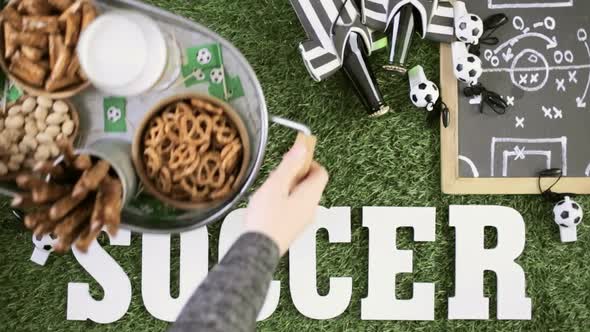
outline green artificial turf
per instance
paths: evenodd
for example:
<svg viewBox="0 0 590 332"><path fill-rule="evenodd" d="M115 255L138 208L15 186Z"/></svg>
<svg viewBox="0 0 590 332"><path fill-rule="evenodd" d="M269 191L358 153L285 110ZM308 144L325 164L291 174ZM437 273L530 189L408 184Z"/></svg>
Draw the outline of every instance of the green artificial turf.
<svg viewBox="0 0 590 332"><path fill-rule="evenodd" d="M308 319L298 313L291 301L288 286L288 261L284 257L275 276L281 280L281 298L278 308L270 318L257 326L262 331L580 331L590 330L590 273L586 263L590 261L590 226L584 225L578 228L579 242L567 245L560 244L557 230L552 220L551 207L538 196L449 196L441 194L439 163L439 132L425 128L425 113L413 107L408 98L408 85L405 78L378 70L386 60L383 51L371 58L385 101L394 109L391 114L375 120L367 118L347 79L340 72L321 84L312 82L303 65L296 46L305 36L287 0L220 0L212 1L152 0L151 3L204 24L235 44L251 62L262 84L270 113L309 123L318 137L317 158L330 172L331 180L322 201L323 206L352 206L352 244L328 244L326 234L321 232L318 238L318 285L320 295L329 292L328 276L353 276L353 295L348 309L337 318L324 321ZM31 236L13 219L4 200L0 208L0 268L0 331L161 331L169 324L156 320L143 307L141 296L141 237L134 234L130 247L106 247L107 251L119 262L130 278L133 289L132 303L127 314L116 323L105 325L88 322L66 321L66 295L68 282L89 282L93 293L99 299L102 292L95 281L81 268L71 254L63 256L52 255L44 268L28 261L32 250ZM454 294L454 231L448 224L448 208L450 204L496 204L516 208L525 218L527 240L524 254L518 260L526 272L527 293L533 301L533 319L529 321L499 321L495 319L495 276L487 273L485 291L491 298L490 321L450 321L446 319L448 298ZM436 320L432 322L360 321L360 300L367 294L368 231L361 226L361 206L428 206L437 208L436 242L413 244L410 231L402 230L398 240L399 248L415 250L414 274L403 274L397 281L399 298L411 297L412 281L436 282ZM271 125L268 149L258 184L277 163L294 137L293 132ZM412 47L409 66L421 64L431 80L438 81L438 48L433 43L417 40ZM210 227L210 266L216 261L219 224ZM172 281L178 276L178 238L174 237ZM578 197L581 204L590 208L590 199ZM176 294L178 285L174 282L171 293Z"/></svg>

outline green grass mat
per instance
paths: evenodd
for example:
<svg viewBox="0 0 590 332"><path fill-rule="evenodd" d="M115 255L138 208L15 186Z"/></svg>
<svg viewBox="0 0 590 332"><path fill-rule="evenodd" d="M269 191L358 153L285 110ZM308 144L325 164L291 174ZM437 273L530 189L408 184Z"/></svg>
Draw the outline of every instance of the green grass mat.
<svg viewBox="0 0 590 332"><path fill-rule="evenodd" d="M268 0L166 1L156 0L151 3L204 24L234 43L251 62L262 84L270 113L306 122L318 136L317 158L331 173L331 181L322 202L323 206L352 206L352 244L328 244L324 232L318 238L318 284L320 295L328 292L328 276L353 276L353 296L349 307L340 317L326 321L310 320L299 314L291 301L288 286L288 261L284 258L276 275L281 281L281 299L275 314L257 326L262 331L582 331L589 329L590 309L590 227L583 224L578 230L580 239L574 244L560 244L558 231L552 220L551 207L538 196L448 196L441 194L439 164L439 133L425 128L425 113L416 109L409 101L407 79L380 71L377 66L386 62L383 51L371 59L385 99L393 109L393 113L377 120L368 120L345 76L339 73L325 82L314 83L304 68L297 47L304 34L287 0ZM31 236L11 217L6 201L0 205L0 331L161 331L169 324L152 318L143 306L141 296L141 238L133 235L131 247L107 247L108 252L118 261L129 276L133 287L133 298L128 313L118 322L107 325L65 320L67 282L89 282L95 295L100 298L102 291L70 254L63 256L52 255L44 268L28 261L32 250ZM495 276L486 274L485 294L491 297L491 321L450 321L446 319L448 298L454 294L454 230L448 226L448 204L496 204L516 208L525 218L527 241L525 251L518 261L526 271L527 293L533 301L533 319L529 321L495 321ZM431 206L437 208L437 242L412 244L410 231L402 231L398 242L402 249L415 249L414 274L403 274L397 281L400 299L411 297L411 282L436 282L436 321L430 322L360 321L360 301L367 293L368 232L361 225L361 206ZM294 138L293 132L272 125L267 153L259 181L275 166ZM438 47L418 39L411 48L410 65L423 64L428 78L438 82ZM217 240L220 228L218 224L210 228L210 265L217 260ZM171 252L173 265L172 280L178 276L178 246ZM589 208L590 199L579 197L577 201ZM177 294L178 284L172 284L172 294Z"/></svg>

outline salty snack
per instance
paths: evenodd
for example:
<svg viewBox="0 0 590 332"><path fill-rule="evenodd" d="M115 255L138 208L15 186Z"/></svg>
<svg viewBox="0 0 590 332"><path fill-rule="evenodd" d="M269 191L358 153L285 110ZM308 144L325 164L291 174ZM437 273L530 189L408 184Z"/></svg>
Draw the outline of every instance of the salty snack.
<svg viewBox="0 0 590 332"><path fill-rule="evenodd" d="M194 202L207 202L224 198L231 192L240 172L244 154L242 138L236 125L223 108L207 100L194 97L175 101L162 107L149 121L142 135L140 144L141 156L147 178L155 187L159 193L175 201Z"/></svg>
<svg viewBox="0 0 590 332"><path fill-rule="evenodd" d="M22 170L31 170L36 163L57 157L59 150L56 143L61 139L72 140L77 126L77 115L64 100L54 101L47 97L37 97L23 96L18 102L10 106L6 112L0 112L0 176L4 176L10 173L15 173Z"/></svg>
<svg viewBox="0 0 590 332"><path fill-rule="evenodd" d="M37 206L35 211L27 214L24 220L25 226L33 231L35 235L40 236L51 233L58 237L58 243L54 249L59 252L66 252L73 243L80 250L85 252L105 225L110 235L115 235L119 228L123 194L121 181L111 171L111 165L104 160L96 159L84 154L75 155L71 143L63 139L59 141L60 152L64 157L62 163L56 164L51 161L38 162L34 169L34 173L20 174L16 179L17 186L24 191L13 198L12 207ZM45 181L45 175L50 175L50 181Z"/></svg>
<svg viewBox="0 0 590 332"><path fill-rule="evenodd" d="M4 39L4 60L7 70L26 85L47 92L52 93L72 87L74 88L88 82L81 70L75 50L80 34L97 16L96 7L88 0L21 0L10 2L2 11Z"/></svg>

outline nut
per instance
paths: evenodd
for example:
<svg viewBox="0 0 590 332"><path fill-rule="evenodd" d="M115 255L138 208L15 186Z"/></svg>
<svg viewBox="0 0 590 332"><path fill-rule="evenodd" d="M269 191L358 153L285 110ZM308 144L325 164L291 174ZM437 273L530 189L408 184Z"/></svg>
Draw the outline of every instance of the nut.
<svg viewBox="0 0 590 332"><path fill-rule="evenodd" d="M61 132L61 130L60 126L56 125L49 125L44 132L50 136L51 136L52 140Z"/></svg>
<svg viewBox="0 0 590 332"><path fill-rule="evenodd" d="M61 100L57 100L53 105L53 111L63 114L67 113L69 109L68 105L63 101Z"/></svg>
<svg viewBox="0 0 590 332"><path fill-rule="evenodd" d="M12 162L9 162L8 164L8 168L9 170L15 172L13 171L18 171L20 168L20 164Z"/></svg>
<svg viewBox="0 0 590 332"><path fill-rule="evenodd" d="M18 129L23 127L24 123L24 117L21 114L10 116L6 118L5 123L6 128L11 129Z"/></svg>
<svg viewBox="0 0 590 332"><path fill-rule="evenodd" d="M38 131L44 131L46 129L47 125L43 120L38 120L36 123L36 125L38 129Z"/></svg>
<svg viewBox="0 0 590 332"><path fill-rule="evenodd" d="M0 175L6 175L8 172L8 168L6 164L4 162L0 161Z"/></svg>
<svg viewBox="0 0 590 332"><path fill-rule="evenodd" d="M12 106L8 111L8 115L11 116L13 116L18 114L21 113L21 112L22 109L20 105L14 105L16 106Z"/></svg>
<svg viewBox="0 0 590 332"><path fill-rule="evenodd" d="M24 166L29 169L33 169L37 162L34 158L30 157L26 159L25 160L23 163Z"/></svg>
<svg viewBox="0 0 590 332"><path fill-rule="evenodd" d="M29 98L26 98L22 105L22 112L24 113L28 113L32 112L35 108L37 104L36 100L32 97L27 97Z"/></svg>
<svg viewBox="0 0 590 332"><path fill-rule="evenodd" d="M38 147L36 153L35 151L34 159L38 161L43 161L47 160L50 156L50 150L48 146L46 145L42 145Z"/></svg>
<svg viewBox="0 0 590 332"><path fill-rule="evenodd" d="M62 133L66 136L70 136L73 133L74 129L74 122L71 120L66 120L62 125L61 129Z"/></svg>
<svg viewBox="0 0 590 332"><path fill-rule="evenodd" d="M11 163L15 163L21 165L25 158L25 154L20 153L18 154L11 155L10 159L9 160L9 164Z"/></svg>
<svg viewBox="0 0 590 332"><path fill-rule="evenodd" d="M44 121L46 118L48 113L48 109L40 105L38 105L35 110L34 115L37 120L39 120Z"/></svg>
<svg viewBox="0 0 590 332"><path fill-rule="evenodd" d="M13 144L11 145L9 150L11 155L16 154L20 153L19 152L19 149L17 145L18 144Z"/></svg>
<svg viewBox="0 0 590 332"><path fill-rule="evenodd" d="M33 120L28 120L25 124L24 130L25 128L25 133L33 136L37 134L38 133L38 129L35 121Z"/></svg>
<svg viewBox="0 0 590 332"><path fill-rule="evenodd" d="M37 141L42 144L48 143L53 141L52 137L48 134L44 132L40 133L38 133L35 138L36 138Z"/></svg>
<svg viewBox="0 0 590 332"><path fill-rule="evenodd" d="M4 129L5 128L4 123L4 118L0 118L0 131Z"/></svg>
<svg viewBox="0 0 590 332"><path fill-rule="evenodd" d="M47 109L51 108L53 104L53 100L48 97L44 96L40 96L38 97L37 98L37 104Z"/></svg>
<svg viewBox="0 0 590 332"><path fill-rule="evenodd" d="M62 114L60 113L52 113L48 115L46 119L46 123L50 125L57 125L61 124L64 120L64 118Z"/></svg>
<svg viewBox="0 0 590 332"><path fill-rule="evenodd" d="M60 150L56 143L52 142L49 145L50 156L53 158L57 157L60 153Z"/></svg>
<svg viewBox="0 0 590 332"><path fill-rule="evenodd" d="M38 143L34 136L30 135L25 135L22 140L21 143L21 144L23 143L27 145L30 149L31 151L36 149L38 145Z"/></svg>

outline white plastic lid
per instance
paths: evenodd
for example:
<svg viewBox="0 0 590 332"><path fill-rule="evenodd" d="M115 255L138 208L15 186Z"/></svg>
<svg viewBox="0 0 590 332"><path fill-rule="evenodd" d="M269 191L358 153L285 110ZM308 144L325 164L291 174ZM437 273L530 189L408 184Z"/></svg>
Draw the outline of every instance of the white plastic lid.
<svg viewBox="0 0 590 332"><path fill-rule="evenodd" d="M116 95L129 96L140 94L150 89L159 79L166 66L167 50L163 34L153 20L141 14L125 10L116 10L101 15L88 26L80 37L77 50L81 66L91 82L100 89Z"/></svg>

